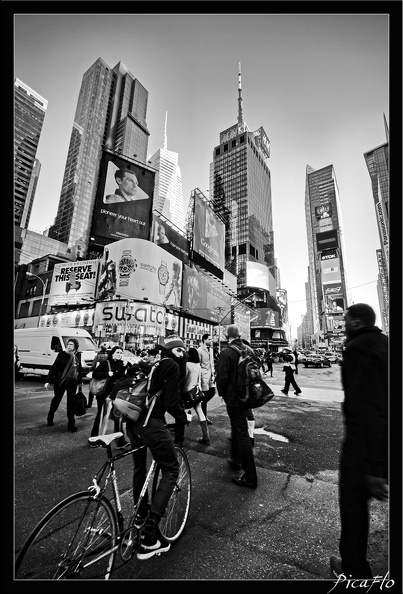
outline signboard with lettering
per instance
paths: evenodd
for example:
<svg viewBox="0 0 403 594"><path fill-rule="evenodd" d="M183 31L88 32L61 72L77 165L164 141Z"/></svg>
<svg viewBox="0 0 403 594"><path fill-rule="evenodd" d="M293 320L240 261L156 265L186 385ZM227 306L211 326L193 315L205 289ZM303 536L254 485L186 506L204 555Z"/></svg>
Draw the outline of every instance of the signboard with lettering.
<svg viewBox="0 0 403 594"><path fill-rule="evenodd" d="M71 304L91 301L94 297L100 260L82 260L74 262L59 263L54 266L52 281L48 302L48 306Z"/></svg>
<svg viewBox="0 0 403 594"><path fill-rule="evenodd" d="M326 231L319 233L317 233L316 236L317 251L321 251L333 248L339 247L337 230L335 229L333 230Z"/></svg>

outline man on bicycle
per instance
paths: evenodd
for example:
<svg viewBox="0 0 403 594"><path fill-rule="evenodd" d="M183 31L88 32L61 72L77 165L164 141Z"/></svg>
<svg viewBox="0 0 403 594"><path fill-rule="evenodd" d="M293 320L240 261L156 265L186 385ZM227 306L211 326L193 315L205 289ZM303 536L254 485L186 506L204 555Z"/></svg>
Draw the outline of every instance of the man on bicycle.
<svg viewBox="0 0 403 594"><path fill-rule="evenodd" d="M165 424L164 414L167 412L175 418L175 442L182 445L187 417L184 409L180 402L179 384L180 380L180 370L179 363L185 352L185 346L181 338L177 336L170 336L165 339L165 344L161 347L161 359L153 373L150 389L151 396L162 389L161 394L157 397L146 427L143 426L148 411L146 406L136 422L127 419L126 430L133 448L137 448L144 443L161 469L161 479L151 505L144 498L135 518L135 523L138 528L146 522L142 533L140 547L136 557L142 560L147 559L155 555L169 550L170 544L161 535L158 525L164 514L175 485L179 472L179 464L176 456L173 436ZM137 501L146 476L146 465L147 449L143 448L133 453L134 466L133 477L133 500Z"/></svg>

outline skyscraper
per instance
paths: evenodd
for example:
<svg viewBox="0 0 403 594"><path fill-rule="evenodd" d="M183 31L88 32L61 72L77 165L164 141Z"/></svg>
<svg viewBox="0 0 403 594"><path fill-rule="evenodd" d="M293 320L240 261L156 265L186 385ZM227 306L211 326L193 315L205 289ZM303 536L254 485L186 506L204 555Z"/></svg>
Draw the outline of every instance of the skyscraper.
<svg viewBox="0 0 403 594"><path fill-rule="evenodd" d="M49 229L49 237L66 243L71 247L79 245L83 257L87 250L94 202L96 194L99 169L103 147L142 162L146 161L149 133L146 122L148 92L121 62L112 69L100 58L83 74L67 157L58 209L54 225Z"/></svg>
<svg viewBox="0 0 403 594"><path fill-rule="evenodd" d="M381 249L376 251L379 272L378 291L382 321L382 325L385 332L389 334L389 130L384 114L384 119L386 142L379 146L365 153L364 156L371 180L372 191L378 226Z"/></svg>
<svg viewBox="0 0 403 594"><path fill-rule="evenodd" d="M333 165L316 170L307 164L306 173L305 204L309 264L308 271L309 297L308 309L311 313L313 326L312 330L317 343L326 341L337 344L342 339L344 319L344 312L347 306L347 296L345 266L345 251L343 245L343 236L339 193Z"/></svg>
<svg viewBox="0 0 403 594"><path fill-rule="evenodd" d="M39 174L38 163L35 158L48 102L41 96L17 78L14 84L14 224L24 228L28 227L36 183L31 177Z"/></svg>
<svg viewBox="0 0 403 594"><path fill-rule="evenodd" d="M178 154L167 149L167 112L166 114L163 147L157 150L149 159L149 164L157 170L155 178L154 201L154 209L158 211L178 228L183 230L185 223L185 212L183 200L181 173L178 163Z"/></svg>
<svg viewBox="0 0 403 594"><path fill-rule="evenodd" d="M216 211L226 221L225 266L229 271L237 276L238 286L238 296L242 297L246 296L256 289L258 301L279 310L276 301L277 271L274 248L271 187L271 175L267 162L270 156L270 142L262 126L252 133L244 121L241 79L241 70L239 64L238 85L238 122L220 133L220 143L213 150L213 161L210 166L210 197Z"/></svg>

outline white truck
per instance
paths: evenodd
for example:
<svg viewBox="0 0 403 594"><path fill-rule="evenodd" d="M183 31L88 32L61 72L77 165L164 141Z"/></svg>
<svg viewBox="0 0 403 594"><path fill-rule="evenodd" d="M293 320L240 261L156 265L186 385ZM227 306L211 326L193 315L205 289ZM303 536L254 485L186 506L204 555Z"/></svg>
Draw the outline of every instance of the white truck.
<svg viewBox="0 0 403 594"><path fill-rule="evenodd" d="M81 353L82 371L83 375L88 373L98 349L90 334L85 330L76 328L58 327L49 328L31 328L14 330L14 344L17 345L20 362L20 372L21 376L25 374L47 375L51 366L54 362L59 351L65 350L67 343L70 338L76 338L79 343L79 350Z"/></svg>

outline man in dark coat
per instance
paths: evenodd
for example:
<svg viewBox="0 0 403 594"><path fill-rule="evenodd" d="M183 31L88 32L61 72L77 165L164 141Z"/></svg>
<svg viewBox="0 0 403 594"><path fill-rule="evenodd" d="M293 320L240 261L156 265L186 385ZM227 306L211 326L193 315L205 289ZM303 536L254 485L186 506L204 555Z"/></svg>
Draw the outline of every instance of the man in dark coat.
<svg viewBox="0 0 403 594"><path fill-rule="evenodd" d="M371 307L365 304L355 304L348 308L345 315L346 332L347 338L342 364L342 381L345 394L343 409L345 432L340 461L339 488L339 500L341 523L341 534L339 546L341 561L335 557L331 557L330 562L333 575L337 577L342 574L348 577L363 579L372 578L371 568L367 560L367 547L369 528L369 500L373 497L381 501L388 500L388 339L375 324L375 313Z"/></svg>
<svg viewBox="0 0 403 594"><path fill-rule="evenodd" d="M234 392L233 385L236 377L239 355L233 347L229 346L222 350L218 362L216 380L217 390L219 394L225 401L231 424L232 434L231 446L232 450L232 459L229 464L233 468L241 467L245 473L241 476L235 476L231 478L235 484L251 488L257 488L257 475L252 446L248 431L247 416L248 404L242 402ZM230 324L227 329L228 343L254 357L254 350L244 343L240 337L238 327Z"/></svg>

